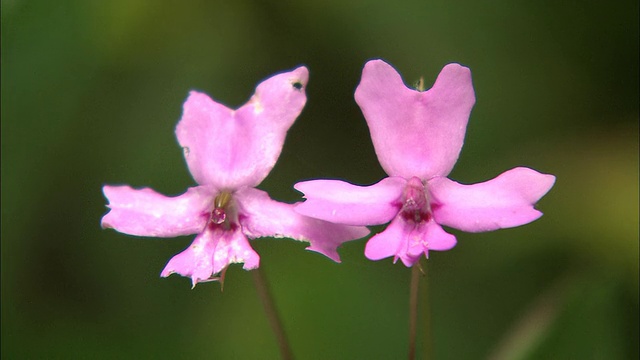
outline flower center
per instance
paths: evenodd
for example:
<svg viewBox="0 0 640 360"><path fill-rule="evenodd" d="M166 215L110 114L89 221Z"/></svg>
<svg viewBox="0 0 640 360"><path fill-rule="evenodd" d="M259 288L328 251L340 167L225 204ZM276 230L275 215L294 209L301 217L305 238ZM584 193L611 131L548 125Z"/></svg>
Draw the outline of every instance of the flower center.
<svg viewBox="0 0 640 360"><path fill-rule="evenodd" d="M214 202L214 208L211 212L210 219L211 224L216 225L220 225L226 223L230 225L231 220L230 217L233 217L232 195L230 192L222 191L215 197Z"/></svg>
<svg viewBox="0 0 640 360"><path fill-rule="evenodd" d="M430 220L432 214L431 209L429 196L427 190L419 178L413 176L407 183L403 193L401 214L404 219L411 222L416 223L426 222Z"/></svg>

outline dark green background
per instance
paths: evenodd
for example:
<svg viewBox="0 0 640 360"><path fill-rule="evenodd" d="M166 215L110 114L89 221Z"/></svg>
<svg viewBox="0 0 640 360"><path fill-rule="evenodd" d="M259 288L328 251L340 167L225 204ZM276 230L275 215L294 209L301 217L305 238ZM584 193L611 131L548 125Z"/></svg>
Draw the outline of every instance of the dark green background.
<svg viewBox="0 0 640 360"><path fill-rule="evenodd" d="M300 199L291 186L299 180L321 177L340 178L366 185L385 176L375 157L366 124L352 97L364 64L370 58L386 58L410 84L423 75L430 85L444 64L457 61L471 68L477 97L461 157L450 178L465 183L483 181L521 164L557 176L556 185L538 206L546 215L528 226L482 234L455 233L460 243L450 252L433 252L427 263L428 289L423 295L421 312L431 314L430 352L433 359L632 359L638 357L638 1L629 1L347 1L39 1L2 1L2 358L67 358L104 359L173 358L278 359L278 351L249 275L237 265L228 271L223 293L217 284L203 284L190 291L190 280L175 275L165 280L158 277L167 260L190 243L191 237L172 239L135 238L99 228L100 218L106 211L101 185L125 183L175 196L193 184L173 132L189 89L197 89L232 107L246 102L259 80L304 63L310 70L307 107L290 131L279 162L260 187L282 202ZM252 241L271 284L295 353L299 359L395 359L407 356L409 269L388 259L374 263L363 256L364 240L346 244L340 250L343 262L338 265L290 240L263 239ZM418 355L425 354L421 338Z"/></svg>

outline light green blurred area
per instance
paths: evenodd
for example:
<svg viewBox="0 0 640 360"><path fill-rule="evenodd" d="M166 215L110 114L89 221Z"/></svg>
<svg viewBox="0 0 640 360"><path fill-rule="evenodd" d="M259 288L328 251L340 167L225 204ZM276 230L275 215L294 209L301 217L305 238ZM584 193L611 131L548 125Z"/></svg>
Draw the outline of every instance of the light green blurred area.
<svg viewBox="0 0 640 360"><path fill-rule="evenodd" d="M236 265L229 268L223 293L217 284L202 284L190 291L190 280L175 275L165 280L158 277L167 260L190 244L191 238L165 239L135 238L99 228L99 220L106 210L101 188L105 183L147 186L172 196L193 185L173 133L189 89L197 89L230 106L243 104L261 79L304 63L310 70L307 107L289 133L279 162L260 187L277 200L294 201L300 198L291 185L300 180L320 177L339 178L362 184L374 183L384 176L373 151L365 121L352 97L364 64L370 58L385 58L411 83L422 76L431 84L444 64L457 61L471 68L477 97L461 158L450 177L464 183L482 182L518 165L557 175L556 185L537 207L546 214L531 225L484 234L467 234L451 230L458 238L458 246L449 252L433 252L427 263L420 311L430 314L430 340L426 343L423 325L418 355L430 354L432 359L638 359L638 2L417 1L323 1L37 1L2 1L2 359L58 358L127 359L165 358L278 359L278 349L248 273ZM387 259L376 263L363 258L365 239L343 245L341 265L304 249L304 244L288 240L263 239L252 241L271 286L297 359L405 359L408 342L408 290L410 270Z"/></svg>

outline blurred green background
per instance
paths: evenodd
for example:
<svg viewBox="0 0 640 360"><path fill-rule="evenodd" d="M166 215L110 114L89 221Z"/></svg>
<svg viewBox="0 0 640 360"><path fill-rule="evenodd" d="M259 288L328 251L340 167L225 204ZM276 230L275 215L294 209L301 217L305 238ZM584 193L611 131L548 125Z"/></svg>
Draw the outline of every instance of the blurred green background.
<svg viewBox="0 0 640 360"><path fill-rule="evenodd" d="M423 75L430 85L444 64L457 61L471 68L477 97L460 160L450 177L465 184L486 180L521 164L557 176L556 185L538 206L546 215L528 226L482 234L456 233L459 243L452 251L431 253L421 301L423 319L430 317L430 341L421 327L419 354L436 359L638 359L638 1L385 1L330 0L326 1L56 1L2 0L2 359L77 358L278 359L278 350L249 274L236 265L229 269L223 293L217 283L202 284L190 291L190 280L175 275L163 280L158 275L168 260L190 244L192 237L169 239L135 238L99 228L100 217L106 212L102 184L149 186L171 196L193 185L173 133L189 89L197 89L232 107L247 101L259 80L304 63L310 70L307 107L290 131L279 162L260 187L282 202L300 199L291 186L299 180L321 177L340 178L361 184L373 183L385 176L375 157L365 121L352 97L364 64L370 58L386 58L410 84ZM253 242L271 286L293 349L298 359L393 359L407 357L409 269L388 259L374 263L363 256L364 239L341 247L342 263L337 264L291 240L260 239Z"/></svg>

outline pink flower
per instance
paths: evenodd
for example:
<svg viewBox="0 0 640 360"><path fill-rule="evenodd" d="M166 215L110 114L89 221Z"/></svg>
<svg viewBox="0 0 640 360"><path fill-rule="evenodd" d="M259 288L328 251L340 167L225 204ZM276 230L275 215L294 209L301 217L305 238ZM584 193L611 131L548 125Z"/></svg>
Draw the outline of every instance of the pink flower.
<svg viewBox="0 0 640 360"><path fill-rule="evenodd" d="M388 177L373 185L363 187L335 180L315 180L296 183L295 188L305 194L306 201L295 208L301 214L336 223L352 225L376 225L391 222L384 231L372 237L365 247L365 256L374 261L394 255L394 261L401 259L406 266L413 266L423 254L428 257L429 250L449 250L456 245L456 237L442 230L443 225L469 232L481 232L518 226L534 221L543 214L532 207L554 185L555 177L522 167L514 168L489 181L471 185L463 185L447 178L460 153L470 112L475 102L470 70L457 64L450 64L444 67L432 88L427 91L418 91L407 88L398 73L388 64L380 60L372 60L365 65L360 83L355 93L355 98L367 121L377 156Z"/></svg>
<svg viewBox="0 0 640 360"><path fill-rule="evenodd" d="M306 102L305 88L308 78L308 70L303 66L292 71L276 75L259 84L252 99L235 111L213 101L205 94L192 91L185 103L182 117L176 128L176 134L192 176L199 185L188 189L185 193L176 197L167 197L148 188L134 189L128 186L104 186L103 191L108 200L110 211L102 218L102 227L137 236L168 237L197 234L196 238L188 248L171 259L161 273L163 277L176 273L191 278L194 286L200 282L220 279L215 275L224 271L230 263L244 263L244 269L249 270L259 267L259 257L249 244L248 238L269 237L286 237L310 242L308 249L321 253L336 261L340 261L336 249L341 243L366 236L370 232L364 227L338 225L300 215L293 210L294 205L273 201L266 192L255 188L269 173L279 157L287 131L301 112Z"/></svg>

